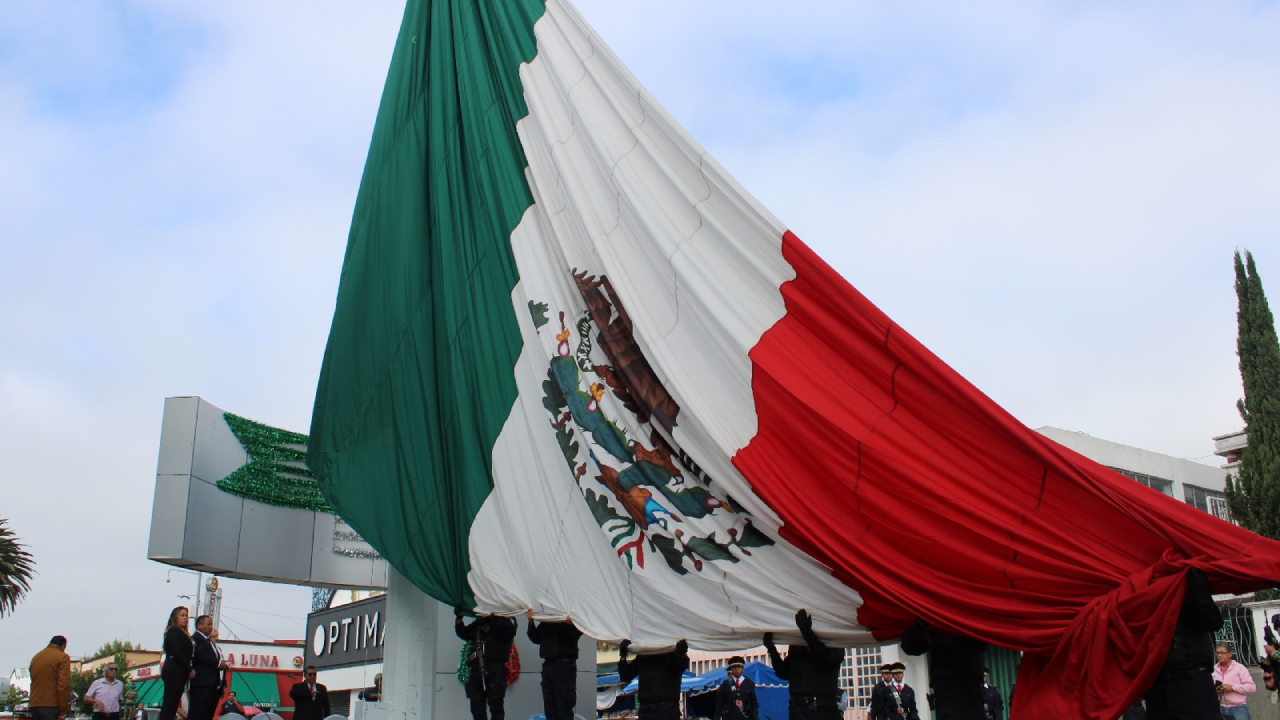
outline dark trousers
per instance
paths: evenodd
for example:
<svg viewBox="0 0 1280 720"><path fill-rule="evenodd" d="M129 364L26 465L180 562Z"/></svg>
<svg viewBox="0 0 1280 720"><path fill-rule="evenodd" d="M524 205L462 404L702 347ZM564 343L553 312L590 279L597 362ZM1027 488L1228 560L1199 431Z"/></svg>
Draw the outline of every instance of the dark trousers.
<svg viewBox="0 0 1280 720"><path fill-rule="evenodd" d="M980 682L970 682L962 679L940 678L933 681L934 708L937 720L987 720L983 707L984 703L983 688Z"/></svg>
<svg viewBox="0 0 1280 720"><path fill-rule="evenodd" d="M1173 679L1158 678L1146 695L1147 711L1147 720L1220 720L1221 714L1210 668L1206 668L1202 671L1190 676Z"/></svg>
<svg viewBox="0 0 1280 720"><path fill-rule="evenodd" d="M120 712L104 713L106 712L92 712L92 720L120 720Z"/></svg>
<svg viewBox="0 0 1280 720"><path fill-rule="evenodd" d="M505 663L491 663L485 665L483 671L473 669L465 687L473 720L505 720L504 700L506 691L507 671ZM486 715L486 704L488 712L488 719Z"/></svg>
<svg viewBox="0 0 1280 720"><path fill-rule="evenodd" d="M841 715L834 698L807 696L792 696L789 705L789 720L839 720Z"/></svg>
<svg viewBox="0 0 1280 720"><path fill-rule="evenodd" d="M33 707L29 709L33 720L57 720L59 713L59 708L55 707Z"/></svg>
<svg viewBox="0 0 1280 720"><path fill-rule="evenodd" d="M163 690L163 697L160 711L157 720L174 720L179 705L188 680L187 676L180 674L162 674Z"/></svg>
<svg viewBox="0 0 1280 720"><path fill-rule="evenodd" d="M663 703L657 703L641 704L638 709L638 720L680 720L680 710L678 702L667 702Z"/></svg>
<svg viewBox="0 0 1280 720"><path fill-rule="evenodd" d="M220 694L218 685L208 685L200 686L192 685L189 690L188 707L188 720L212 720Z"/></svg>
<svg viewBox="0 0 1280 720"><path fill-rule="evenodd" d="M546 720L573 720L576 701L576 663L572 661L553 662L543 663L541 684Z"/></svg>

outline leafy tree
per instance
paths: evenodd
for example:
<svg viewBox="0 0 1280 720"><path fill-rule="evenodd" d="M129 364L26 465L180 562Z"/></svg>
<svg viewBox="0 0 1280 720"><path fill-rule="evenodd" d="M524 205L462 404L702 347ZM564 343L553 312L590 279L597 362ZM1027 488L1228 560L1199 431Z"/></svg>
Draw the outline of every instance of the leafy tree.
<svg viewBox="0 0 1280 720"><path fill-rule="evenodd" d="M1243 261L1238 250L1235 255L1236 290L1238 299L1238 354L1245 396L1236 405L1246 423L1247 445L1236 478L1228 477L1226 493L1232 515L1243 527L1273 539L1280 539L1280 348L1274 323L1252 255L1246 251Z"/></svg>
<svg viewBox="0 0 1280 720"><path fill-rule="evenodd" d="M17 706L26 703L28 699L28 693L15 686L10 686L4 695L0 696L0 708L6 708L11 710Z"/></svg>
<svg viewBox="0 0 1280 720"><path fill-rule="evenodd" d="M135 644L130 641L122 641L117 638L100 646L90 657L95 658L101 657L108 654L115 654L128 651L138 651L143 649L140 644ZM125 666L120 664L122 671Z"/></svg>
<svg viewBox="0 0 1280 720"><path fill-rule="evenodd" d="M8 521L0 517L0 617L13 612L17 604L30 589L30 581L34 571L34 561L32 557L17 540L13 533L7 526Z"/></svg>

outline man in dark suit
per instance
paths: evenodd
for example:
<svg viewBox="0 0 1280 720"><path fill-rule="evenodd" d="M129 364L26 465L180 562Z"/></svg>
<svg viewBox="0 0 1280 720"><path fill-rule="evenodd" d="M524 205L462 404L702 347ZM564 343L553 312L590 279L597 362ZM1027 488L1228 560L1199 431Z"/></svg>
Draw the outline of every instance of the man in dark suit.
<svg viewBox="0 0 1280 720"><path fill-rule="evenodd" d="M193 667L195 674L190 681L190 688L188 702L188 720L212 720L220 693L222 672L227 666L210 637L213 630L213 621L210 615L200 615L196 621L196 632L191 636L194 645L193 658Z"/></svg>
<svg viewBox="0 0 1280 720"><path fill-rule="evenodd" d="M990 683L990 673L989 668L984 671L984 710L988 720L1003 720L1004 710L1004 706L1003 699L997 687Z"/></svg>
<svg viewBox="0 0 1280 720"><path fill-rule="evenodd" d="M313 666L306 666L304 676L304 682L295 684L291 689L289 695L294 702L295 708L293 714L293 720L322 720L332 714L326 686L317 683L317 669Z"/></svg>

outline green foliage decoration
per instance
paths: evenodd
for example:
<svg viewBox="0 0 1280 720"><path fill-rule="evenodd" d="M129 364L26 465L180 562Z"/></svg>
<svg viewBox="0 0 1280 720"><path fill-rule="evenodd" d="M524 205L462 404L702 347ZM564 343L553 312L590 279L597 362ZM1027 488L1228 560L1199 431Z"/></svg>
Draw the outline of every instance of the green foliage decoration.
<svg viewBox="0 0 1280 720"><path fill-rule="evenodd" d="M230 413L224 413L225 420L250 457L251 461L218 482L218 487L227 492L273 505L330 513L335 512L320 491L315 474L305 464L308 439L307 435L267 426Z"/></svg>
<svg viewBox="0 0 1280 720"><path fill-rule="evenodd" d="M468 640L464 642L460 650L459 657L459 662L456 674L458 680L461 684L465 685L469 680L472 670L467 660L473 646L473 642Z"/></svg>
<svg viewBox="0 0 1280 720"><path fill-rule="evenodd" d="M1237 406L1246 424L1247 447L1241 459L1237 477L1227 477L1226 495L1233 518L1243 527L1266 537L1280 540L1280 350L1274 322L1253 257L1246 251L1243 260L1238 250L1234 257L1238 306L1238 353L1245 397L1237 402Z"/></svg>

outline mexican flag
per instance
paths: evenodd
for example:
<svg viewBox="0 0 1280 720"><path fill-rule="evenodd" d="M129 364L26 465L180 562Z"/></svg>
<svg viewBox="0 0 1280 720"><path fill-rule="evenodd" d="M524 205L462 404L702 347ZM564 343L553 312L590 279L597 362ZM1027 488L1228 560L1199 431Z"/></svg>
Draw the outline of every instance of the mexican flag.
<svg viewBox="0 0 1280 720"><path fill-rule="evenodd" d="M685 637L698 649L735 649L756 645L767 630L795 639L794 611L807 608L820 635L833 645L871 645L897 638L916 622L1025 652L1014 715L1113 719L1152 681L1170 642L1190 566L1207 571L1215 592L1244 591L1280 582L1280 547L1103 468L1027 429L934 356L841 278L747 192L661 108L566 0L408 0L357 201L314 411L308 462L333 508L406 577L433 598L486 613L570 617L590 636L656 650Z"/></svg>

